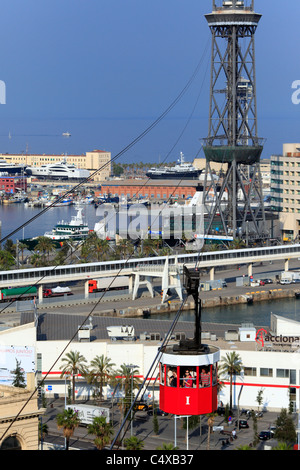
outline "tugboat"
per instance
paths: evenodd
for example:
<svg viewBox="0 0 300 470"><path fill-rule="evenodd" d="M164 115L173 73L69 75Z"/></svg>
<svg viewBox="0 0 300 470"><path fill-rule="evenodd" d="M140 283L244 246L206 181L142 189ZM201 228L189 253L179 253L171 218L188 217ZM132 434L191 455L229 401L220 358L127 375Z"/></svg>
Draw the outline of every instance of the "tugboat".
<svg viewBox="0 0 300 470"><path fill-rule="evenodd" d="M172 167L155 168L151 168L145 175L151 179L175 179L194 180L199 179L202 172L202 170L195 168L191 163L185 162L183 153L181 151L179 163Z"/></svg>

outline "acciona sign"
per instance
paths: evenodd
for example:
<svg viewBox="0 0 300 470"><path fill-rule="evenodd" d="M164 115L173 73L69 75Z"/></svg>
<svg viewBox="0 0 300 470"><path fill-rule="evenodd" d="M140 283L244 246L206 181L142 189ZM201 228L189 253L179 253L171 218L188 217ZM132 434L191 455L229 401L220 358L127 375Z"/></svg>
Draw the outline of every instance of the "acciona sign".
<svg viewBox="0 0 300 470"><path fill-rule="evenodd" d="M274 335L270 335L264 328L257 330L255 339L257 343L261 344L262 348L266 342L269 343L274 343L278 345L283 344L285 344L283 345L295 343L300 345L300 336Z"/></svg>

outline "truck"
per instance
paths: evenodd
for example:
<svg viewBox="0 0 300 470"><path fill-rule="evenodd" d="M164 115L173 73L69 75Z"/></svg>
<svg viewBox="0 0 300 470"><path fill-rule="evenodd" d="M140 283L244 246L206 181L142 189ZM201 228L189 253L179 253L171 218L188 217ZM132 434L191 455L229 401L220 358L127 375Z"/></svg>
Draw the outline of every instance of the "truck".
<svg viewBox="0 0 300 470"><path fill-rule="evenodd" d="M102 292L106 290L111 291L128 289L129 287L129 278L126 276L118 276L116 277L111 277L89 280L88 287L89 285L89 293Z"/></svg>
<svg viewBox="0 0 300 470"><path fill-rule="evenodd" d="M9 288L0 289L0 302L12 301L21 300L31 300L36 297L37 297L38 293L38 288L34 286L28 287L29 286L25 287ZM43 297L48 298L53 297L57 297L62 296L66 294L69 295L73 295L69 288L60 288L59 287L52 289L43 289Z"/></svg>
<svg viewBox="0 0 300 470"><path fill-rule="evenodd" d="M123 326L111 326L107 327L107 331L108 335L113 341L120 340L134 340L135 338L135 330L133 326L131 325L127 325Z"/></svg>
<svg viewBox="0 0 300 470"><path fill-rule="evenodd" d="M110 421L110 412L109 408L89 405L83 404L71 404L66 406L66 409L71 409L79 414L78 415L78 416L80 420L80 424L85 425L92 424L95 417L103 417L105 418L107 423L111 422Z"/></svg>
<svg viewBox="0 0 300 470"><path fill-rule="evenodd" d="M299 272L286 271L281 273L280 280L279 282L282 284L289 284L297 282L300 282L300 272Z"/></svg>

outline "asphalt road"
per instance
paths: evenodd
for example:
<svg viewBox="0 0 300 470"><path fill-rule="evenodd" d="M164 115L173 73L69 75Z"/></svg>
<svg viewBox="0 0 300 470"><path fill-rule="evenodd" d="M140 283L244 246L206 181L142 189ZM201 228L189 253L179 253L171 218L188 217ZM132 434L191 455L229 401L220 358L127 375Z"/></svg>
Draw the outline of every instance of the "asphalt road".
<svg viewBox="0 0 300 470"><path fill-rule="evenodd" d="M148 416L146 412L140 411L135 413L132 431L134 435L143 441L144 446L144 450L154 451L165 443L170 443L175 444L175 439L179 450L235 450L242 445L249 445L253 440L254 436L253 421L251 417L248 421L249 428L245 429L237 430L237 439L232 441L225 445L224 442L231 437L217 430L210 435L209 449L208 448L208 432L207 419L204 415L201 419L201 431L199 425L194 429L189 429L188 438L186 431L182 427L182 420L176 419L176 436L175 433L175 419L173 415L165 416L158 416L159 430L157 436L154 432L153 427L153 416ZM64 441L61 430L58 430L56 423L56 414L62 411L64 406L64 399L56 399L47 407L47 411L43 418L43 423L47 424L48 428L48 435L44 441L51 442L57 445L63 445ZM76 429L69 446L76 449L91 450L96 450L93 441L93 436L88 435L86 426L81 426ZM272 412L265 412L261 418L258 418L257 425L257 432L268 430L270 426L275 424L278 413ZM225 431L231 432L235 426L235 422L237 418L237 411L235 411L232 420L232 424L228 426L225 425L224 418L219 416L215 418L214 426L218 427L223 426ZM122 421L118 407L115 405L113 409L113 415L112 420L114 424L115 436L118 432ZM278 442L274 439L267 441L260 441L255 450L264 450L265 446L275 446ZM131 433L131 428L129 424L125 437L130 437ZM111 407L111 403L106 403L102 406L107 406ZM295 423L298 417L294 414ZM244 415L239 418L245 419Z"/></svg>

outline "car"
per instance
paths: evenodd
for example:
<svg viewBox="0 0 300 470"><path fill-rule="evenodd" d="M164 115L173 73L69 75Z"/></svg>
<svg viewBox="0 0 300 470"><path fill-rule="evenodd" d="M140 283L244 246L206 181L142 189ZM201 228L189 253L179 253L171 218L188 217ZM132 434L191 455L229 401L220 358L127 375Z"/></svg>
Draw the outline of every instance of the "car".
<svg viewBox="0 0 300 470"><path fill-rule="evenodd" d="M293 282L289 279L281 279L280 282L281 285L287 284L291 284Z"/></svg>
<svg viewBox="0 0 300 470"><path fill-rule="evenodd" d="M224 416L225 414L225 407L219 406L217 409L217 414L220 416Z"/></svg>
<svg viewBox="0 0 300 470"><path fill-rule="evenodd" d="M249 428L249 425L247 420L239 420L239 424L237 420L235 424L235 425L239 427L239 429L244 428Z"/></svg>
<svg viewBox="0 0 300 470"><path fill-rule="evenodd" d="M266 284L272 284L273 282L273 280L271 279L262 279L262 281Z"/></svg>
<svg viewBox="0 0 300 470"><path fill-rule="evenodd" d="M154 410L157 416L168 416L168 413L163 411L163 410L157 408L155 409ZM153 409L151 409L150 406L147 412L147 413L149 416L153 416Z"/></svg>
<svg viewBox="0 0 300 470"><path fill-rule="evenodd" d="M274 433L271 431L261 431L259 434L259 439L262 440L268 440L274 437Z"/></svg>
<svg viewBox="0 0 300 470"><path fill-rule="evenodd" d="M145 403L139 402L134 404L133 409L135 411L147 411L148 409L148 405Z"/></svg>

